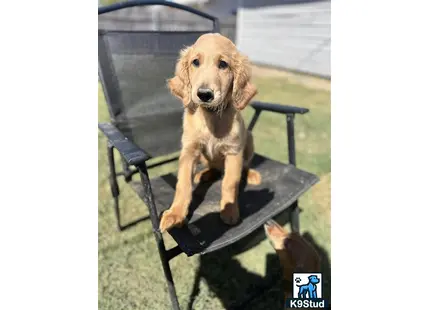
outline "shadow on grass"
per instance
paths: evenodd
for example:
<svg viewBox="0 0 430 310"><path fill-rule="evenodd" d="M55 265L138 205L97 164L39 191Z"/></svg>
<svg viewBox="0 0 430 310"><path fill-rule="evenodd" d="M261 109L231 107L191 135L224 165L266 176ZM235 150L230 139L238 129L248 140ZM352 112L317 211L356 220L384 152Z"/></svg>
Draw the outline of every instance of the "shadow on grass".
<svg viewBox="0 0 430 310"><path fill-rule="evenodd" d="M323 297L328 300L330 301L331 299L331 263L327 251L316 242L311 234L307 232L303 233L303 238L307 240L315 249L318 253L321 259L321 271L323 278Z"/></svg>
<svg viewBox="0 0 430 310"><path fill-rule="evenodd" d="M275 252L266 256L265 276L251 272L244 268L234 256L255 246L265 239L264 229L260 229L253 234L245 238L229 247L200 256L200 264L199 269L194 280L194 284L187 310L193 310L193 301L199 293L199 287L200 281L204 280L210 289L222 303L224 309L265 309L284 309L284 294L285 290L282 285L282 271L279 260ZM302 236L313 245L319 254L321 258L323 281L323 296L330 301L330 269L331 269L329 257L327 251L316 243L314 239L310 233L306 232ZM286 223L281 222L288 217L288 212L285 212L274 219L282 225Z"/></svg>

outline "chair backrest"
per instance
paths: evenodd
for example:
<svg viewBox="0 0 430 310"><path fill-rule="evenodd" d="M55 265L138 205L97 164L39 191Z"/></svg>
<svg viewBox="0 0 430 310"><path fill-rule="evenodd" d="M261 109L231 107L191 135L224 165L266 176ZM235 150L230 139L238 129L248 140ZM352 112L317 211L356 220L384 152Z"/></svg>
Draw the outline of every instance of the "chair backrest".
<svg viewBox="0 0 430 310"><path fill-rule="evenodd" d="M175 65L181 49L194 43L196 39L204 33L213 32L219 32L218 19L189 7L166 1L129 1L99 8L98 58L99 64L99 77L102 84L112 122L132 141L147 152L152 158L173 153L179 150L182 130L183 107L179 100L172 96L167 87L166 80L174 75Z"/></svg>

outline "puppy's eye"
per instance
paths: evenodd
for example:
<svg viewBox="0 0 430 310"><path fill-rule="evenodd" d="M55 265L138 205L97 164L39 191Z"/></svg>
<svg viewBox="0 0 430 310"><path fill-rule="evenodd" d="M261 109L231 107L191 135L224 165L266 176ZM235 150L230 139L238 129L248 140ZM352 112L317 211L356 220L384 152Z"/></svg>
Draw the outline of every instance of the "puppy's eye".
<svg viewBox="0 0 430 310"><path fill-rule="evenodd" d="M192 62L192 63L195 67L199 67L200 64L198 59L194 59Z"/></svg>
<svg viewBox="0 0 430 310"><path fill-rule="evenodd" d="M224 69L228 67L228 65L225 61L221 60L220 60L218 65L219 69Z"/></svg>

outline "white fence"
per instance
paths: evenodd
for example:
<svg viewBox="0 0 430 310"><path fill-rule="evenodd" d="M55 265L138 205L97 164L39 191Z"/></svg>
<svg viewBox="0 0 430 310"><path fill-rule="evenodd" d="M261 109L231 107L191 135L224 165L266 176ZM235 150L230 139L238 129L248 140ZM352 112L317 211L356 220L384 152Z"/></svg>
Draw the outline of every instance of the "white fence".
<svg viewBox="0 0 430 310"><path fill-rule="evenodd" d="M321 1L319 2L311 2L249 8L244 7L238 9L236 40L239 49L248 55L254 63L282 68L327 77L331 76L330 69L331 23L331 1Z"/></svg>

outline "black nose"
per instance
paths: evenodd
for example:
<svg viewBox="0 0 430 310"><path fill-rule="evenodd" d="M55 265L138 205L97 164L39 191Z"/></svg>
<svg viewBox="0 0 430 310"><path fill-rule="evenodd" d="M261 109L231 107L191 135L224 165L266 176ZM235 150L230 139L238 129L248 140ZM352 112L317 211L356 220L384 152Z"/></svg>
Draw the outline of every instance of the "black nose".
<svg viewBox="0 0 430 310"><path fill-rule="evenodd" d="M199 88L197 92L197 95L201 101L205 102L209 102L213 100L214 98L214 94L212 90L207 88Z"/></svg>

